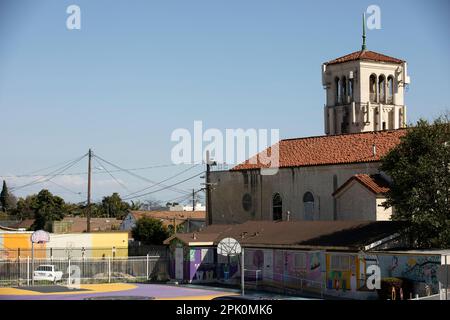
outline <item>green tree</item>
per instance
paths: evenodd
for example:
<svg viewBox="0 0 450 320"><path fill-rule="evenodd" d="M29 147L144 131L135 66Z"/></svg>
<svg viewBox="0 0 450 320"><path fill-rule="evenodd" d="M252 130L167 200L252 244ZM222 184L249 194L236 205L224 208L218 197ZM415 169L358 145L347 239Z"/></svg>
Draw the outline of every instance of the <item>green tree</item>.
<svg viewBox="0 0 450 320"><path fill-rule="evenodd" d="M130 208L130 205L126 202L122 201L118 193L114 193L110 196L107 196L103 198L102 203L102 207L104 216L109 217L114 217L119 219L123 219L127 214Z"/></svg>
<svg viewBox="0 0 450 320"><path fill-rule="evenodd" d="M37 197L37 194L32 194L34 195L30 195L25 198L20 198L18 199L16 208L13 212L14 215L21 220L31 218L35 217L34 216L34 208Z"/></svg>
<svg viewBox="0 0 450 320"><path fill-rule="evenodd" d="M450 248L450 205L449 201L450 193L450 125L448 117L442 117L431 123L421 119L415 127L410 128L397 147L393 148L382 160L381 170L387 173L392 178L392 184L387 195L387 200L383 206L388 207L394 206L393 220L402 220L410 222L410 227L404 232L417 246L425 248L437 247Z"/></svg>
<svg viewBox="0 0 450 320"><path fill-rule="evenodd" d="M1 193L0 194L0 206L2 211L5 212L15 209L17 200L14 195L9 192L7 185L5 180L3 180L3 184Z"/></svg>
<svg viewBox="0 0 450 320"><path fill-rule="evenodd" d="M43 189L37 194L36 199L32 207L34 212L34 216L35 220L32 229L37 230L41 229L45 229L49 230L49 222L56 221L63 219L65 214L65 209L66 209L64 200L58 196L54 196L52 193L45 189Z"/></svg>
<svg viewBox="0 0 450 320"><path fill-rule="evenodd" d="M175 234L174 229L175 229L173 225L174 224L170 224L167 228L169 235L169 236L173 236L171 235ZM178 224L176 227L176 232L179 233L183 232L184 230L184 225L182 224Z"/></svg>
<svg viewBox="0 0 450 320"><path fill-rule="evenodd" d="M135 240L144 242L144 243L152 245L161 245L165 239L169 238L169 233L167 229L160 220L148 217L143 217L137 221L135 226L132 230L132 235Z"/></svg>

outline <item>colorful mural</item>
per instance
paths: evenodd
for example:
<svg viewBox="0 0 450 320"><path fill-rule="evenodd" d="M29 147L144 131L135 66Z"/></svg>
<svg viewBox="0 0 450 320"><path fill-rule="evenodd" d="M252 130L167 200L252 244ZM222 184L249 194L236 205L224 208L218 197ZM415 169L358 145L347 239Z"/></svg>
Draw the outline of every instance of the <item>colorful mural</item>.
<svg viewBox="0 0 450 320"><path fill-rule="evenodd" d="M437 277L437 272L441 262L441 257L438 255L377 255L376 257L370 256L372 259L376 259L381 269L382 277L391 277L406 278L419 283L422 283L431 287L434 292L438 291L439 283Z"/></svg>
<svg viewBox="0 0 450 320"><path fill-rule="evenodd" d="M415 283L422 283L430 286L433 292L438 288L437 271L440 264L440 255L413 255L407 254L397 255L386 252L372 255L361 253L312 251L253 248L245 248L246 285L256 284L260 287L281 288L316 292L325 288L325 294L352 298L365 297L377 298L377 292L368 290L366 286L366 268L370 265L377 264L380 268L382 278L395 277L410 279ZM227 258L216 254L216 247L188 247L184 245L184 280L191 282L230 282L238 284L240 279L240 257Z"/></svg>
<svg viewBox="0 0 450 320"><path fill-rule="evenodd" d="M36 258L50 258L50 256L57 258L73 257L74 258L83 256L88 257L99 258L113 256L119 257L124 256L128 256L128 234L125 232L116 232L106 233L88 233L66 234L50 234L50 242L43 244L34 244L34 254ZM19 255L24 258L32 256L32 244L30 239L32 232L5 232L0 234L0 259L17 259ZM82 248L85 249L84 254Z"/></svg>

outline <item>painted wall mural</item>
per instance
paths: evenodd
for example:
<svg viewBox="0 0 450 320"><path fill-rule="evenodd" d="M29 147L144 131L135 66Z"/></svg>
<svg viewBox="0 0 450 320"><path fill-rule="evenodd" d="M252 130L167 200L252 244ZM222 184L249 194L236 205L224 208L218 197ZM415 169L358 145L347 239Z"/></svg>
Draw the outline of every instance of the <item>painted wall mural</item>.
<svg viewBox="0 0 450 320"><path fill-rule="evenodd" d="M441 263L441 257L438 255L377 255L376 258L381 269L382 277L393 277L406 278L419 283L430 286L435 293L438 290L439 284L437 277L437 271ZM375 256L371 256L373 260Z"/></svg>
<svg viewBox="0 0 450 320"><path fill-rule="evenodd" d="M34 249L34 254L36 258L64 258L70 257L75 258L81 258L83 254L81 248L85 248L85 257L100 258L111 256L122 257L128 256L128 234L123 232L103 233L54 234L50 234L50 242L43 244L35 244ZM19 253L21 258L31 257L32 253L31 232L6 232L0 234L0 259L18 259Z"/></svg>
<svg viewBox="0 0 450 320"><path fill-rule="evenodd" d="M316 292L325 286L327 294L356 298L360 295L376 294L376 292L369 292L366 287L366 267L372 264L380 266L382 278L395 277L410 279L416 284L425 284L431 286L433 293L438 287L437 273L440 263L440 255L408 255L379 254L371 255L359 253L311 251L246 248L245 255L246 282L249 286L253 282L259 286L265 285L277 288L302 289L306 291ZM233 257L229 259L216 253L216 248L210 247L190 247L184 246L184 280L191 282L225 282L229 281L238 283L240 279L240 257Z"/></svg>

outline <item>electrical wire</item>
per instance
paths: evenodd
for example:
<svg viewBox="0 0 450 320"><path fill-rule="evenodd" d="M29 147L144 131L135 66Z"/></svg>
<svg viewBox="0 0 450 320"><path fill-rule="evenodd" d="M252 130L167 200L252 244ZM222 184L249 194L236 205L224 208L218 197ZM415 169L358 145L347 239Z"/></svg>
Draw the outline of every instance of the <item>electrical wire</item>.
<svg viewBox="0 0 450 320"><path fill-rule="evenodd" d="M67 170L72 167L79 162L88 155L87 154L87 153L82 156L71 162L62 167L57 169L46 175L45 176L30 182L21 186L11 188L11 191L16 191L22 189L26 187L45 182L49 181L55 177L57 176L57 174L61 173ZM42 179L46 177L50 177L49 178L42 180Z"/></svg>
<svg viewBox="0 0 450 320"><path fill-rule="evenodd" d="M172 164L164 164L148 166L145 167L129 168L122 170L110 170L111 173L121 172L125 170L132 171L148 170L151 169L169 167L178 166L181 164L176 164L170 163ZM35 171L28 174L8 175L0 175L0 177L5 178L13 178L34 177L43 177L47 175L32 174L36 172L45 170L45 169L41 169ZM59 176L71 176L82 175L86 175L88 174L87 170L82 172L65 173L57 174ZM93 170L92 173L95 174L104 174L107 172L97 171ZM55 166L49 166L51 167L47 167L47 169L51 168Z"/></svg>
<svg viewBox="0 0 450 320"><path fill-rule="evenodd" d="M103 167L103 168L115 181L117 183L128 192L131 192L130 189L129 189L122 183L117 179L112 174L105 166L100 163L100 161L96 160L98 159L94 157L94 159L99 165Z"/></svg>
<svg viewBox="0 0 450 320"><path fill-rule="evenodd" d="M93 156L102 161L118 169L128 173L129 174L137 178L147 182L151 184L156 185L162 186L165 188L170 188L170 190L180 193L184 194L188 194L190 192L176 188L171 188L171 186L165 186L164 184L157 182L151 180L147 178L134 173L129 170L120 167L110 162L95 154Z"/></svg>
<svg viewBox="0 0 450 320"><path fill-rule="evenodd" d="M122 199L124 200L128 200L145 196L155 193L165 190L166 190L172 187L180 184L193 179L205 173L204 172L203 170L202 172L195 174L195 175L183 180L166 187L149 192L143 194L137 195L130 197Z"/></svg>
<svg viewBox="0 0 450 320"><path fill-rule="evenodd" d="M183 174L184 173L189 171L197 167L200 164L196 164L178 173L163 180L158 182L158 184L161 184L170 180ZM132 193L126 195L125 197L128 197L133 195L144 191L152 188L156 186L156 184L154 184L150 186L139 190Z"/></svg>

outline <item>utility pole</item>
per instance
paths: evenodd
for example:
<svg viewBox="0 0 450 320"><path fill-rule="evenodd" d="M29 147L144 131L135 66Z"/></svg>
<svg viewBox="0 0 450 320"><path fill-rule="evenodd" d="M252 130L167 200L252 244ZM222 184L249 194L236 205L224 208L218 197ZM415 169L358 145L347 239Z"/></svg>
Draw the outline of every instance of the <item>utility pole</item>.
<svg viewBox="0 0 450 320"><path fill-rule="evenodd" d="M88 156L88 181L87 200L87 229L86 229L89 234L90 230L90 226L91 210L90 206L91 204L91 165L92 155L92 151L93 150L89 149Z"/></svg>
<svg viewBox="0 0 450 320"><path fill-rule="evenodd" d="M211 195L210 189L211 191L210 178L210 154L208 149L206 152L206 207L207 219L206 224L211 226L212 222L212 211L210 199Z"/></svg>
<svg viewBox="0 0 450 320"><path fill-rule="evenodd" d="M196 190L192 189L192 202L193 204L192 211L195 211L195 207L196 203L195 198L195 191Z"/></svg>

